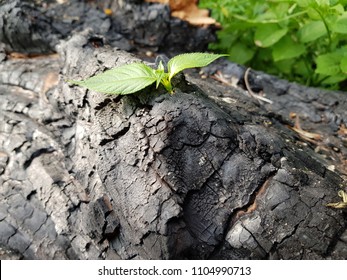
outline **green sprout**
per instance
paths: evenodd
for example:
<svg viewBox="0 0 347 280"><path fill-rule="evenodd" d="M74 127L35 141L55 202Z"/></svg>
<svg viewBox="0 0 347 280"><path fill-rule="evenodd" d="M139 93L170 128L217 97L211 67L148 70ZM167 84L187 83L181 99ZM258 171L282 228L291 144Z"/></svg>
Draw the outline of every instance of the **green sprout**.
<svg viewBox="0 0 347 280"><path fill-rule="evenodd" d="M161 83L170 94L174 92L171 80L174 76L183 70L190 68L203 67L211 63L215 60L226 55L221 55L205 53L188 53L184 54L178 55L168 61L167 68L167 73L161 60L156 70L142 63L134 63L111 69L82 81L69 80L68 82L77 85L85 87L91 90L108 94L115 94L124 95L133 93L143 89L151 84L156 83L156 89Z"/></svg>

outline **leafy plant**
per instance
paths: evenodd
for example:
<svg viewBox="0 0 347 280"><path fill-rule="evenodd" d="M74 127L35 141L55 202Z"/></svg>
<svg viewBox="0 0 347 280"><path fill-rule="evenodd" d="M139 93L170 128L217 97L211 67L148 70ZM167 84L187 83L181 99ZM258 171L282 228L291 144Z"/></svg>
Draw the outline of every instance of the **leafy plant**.
<svg viewBox="0 0 347 280"><path fill-rule="evenodd" d="M200 6L212 9L212 16L221 23L222 27L218 34L218 42L211 44L209 49L230 54L230 60L241 64L245 64L253 68L283 77L289 80L296 81L312 86L323 86L336 89L343 86L343 82L347 82L347 0L233 0L200 0Z"/></svg>
<svg viewBox="0 0 347 280"><path fill-rule="evenodd" d="M85 87L91 90L109 94L118 94L122 95L134 93L156 82L156 89L161 83L169 93L173 93L173 87L170 80L178 73L185 69L206 66L215 60L226 55L203 53L186 53L174 57L168 61L167 67L168 71L166 73L162 60L160 61L157 70L153 69L145 64L141 63L135 63L122 66L108 70L102 73L82 81L69 80L68 82Z"/></svg>

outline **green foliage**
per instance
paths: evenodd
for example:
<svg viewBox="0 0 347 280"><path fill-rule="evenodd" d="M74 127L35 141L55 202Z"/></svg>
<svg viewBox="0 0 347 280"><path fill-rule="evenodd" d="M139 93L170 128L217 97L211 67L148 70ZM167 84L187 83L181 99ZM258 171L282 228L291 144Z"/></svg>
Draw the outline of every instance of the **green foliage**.
<svg viewBox="0 0 347 280"><path fill-rule="evenodd" d="M118 94L122 95L134 93L156 82L156 89L161 82L169 93L173 93L173 90L171 82L172 77L183 70L190 68L201 67L206 66L215 60L226 55L202 53L188 53L176 56L169 60L168 65L168 73L165 72L165 68L161 60L156 71L143 63L135 63L126 65L106 71L102 73L82 81L69 80L70 83L88 88L95 91L110 94Z"/></svg>
<svg viewBox="0 0 347 280"><path fill-rule="evenodd" d="M129 94L140 90L150 85L155 82L157 78L152 68L144 64L140 63L135 63L133 64L125 65L121 67L112 69L98 75L92 77L83 81L70 81L71 83L82 86L94 91L106 93L110 94L114 93Z"/></svg>
<svg viewBox="0 0 347 280"><path fill-rule="evenodd" d="M178 55L169 60L168 65L169 81L175 75L185 69L198 67L202 67L206 66L218 58L226 55L220 55L204 53L188 53L184 54Z"/></svg>
<svg viewBox="0 0 347 280"><path fill-rule="evenodd" d="M323 86L328 88L337 89L347 82L347 0L233 0L200 0L200 7L212 9L212 16L221 23L222 28L218 33L218 42L210 45L210 49L220 52L229 53L232 61L288 79L312 86Z"/></svg>

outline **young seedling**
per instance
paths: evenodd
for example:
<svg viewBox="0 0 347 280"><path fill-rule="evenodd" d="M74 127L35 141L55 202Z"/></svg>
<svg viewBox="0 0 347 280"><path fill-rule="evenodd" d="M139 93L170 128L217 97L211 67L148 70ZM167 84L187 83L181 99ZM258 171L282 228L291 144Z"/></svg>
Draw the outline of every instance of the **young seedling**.
<svg viewBox="0 0 347 280"><path fill-rule="evenodd" d="M124 95L136 92L156 82L156 89L161 83L170 94L174 92L171 80L175 75L185 69L191 68L202 67L206 66L215 60L226 55L222 55L205 53L187 53L185 54L177 55L167 62L167 73L161 60L156 70L142 63L135 63L122 66L109 70L82 81L69 80L68 82L77 85L82 86L95 91L103 93Z"/></svg>

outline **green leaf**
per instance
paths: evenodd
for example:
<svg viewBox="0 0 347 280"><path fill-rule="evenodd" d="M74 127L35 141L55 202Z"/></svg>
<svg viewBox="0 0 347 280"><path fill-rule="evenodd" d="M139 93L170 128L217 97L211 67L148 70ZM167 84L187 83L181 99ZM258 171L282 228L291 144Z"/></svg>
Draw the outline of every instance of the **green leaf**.
<svg viewBox="0 0 347 280"><path fill-rule="evenodd" d="M344 57L343 57L340 63L340 67L343 73L347 74L347 56L346 56ZM347 76L346 74L346 78L347 80Z"/></svg>
<svg viewBox="0 0 347 280"><path fill-rule="evenodd" d="M296 0L295 2L301 7L307 7L313 3L313 1L311 0Z"/></svg>
<svg viewBox="0 0 347 280"><path fill-rule="evenodd" d="M310 68L312 67L308 68L307 65L304 60L297 60L295 64L293 66L293 72L298 75L304 77L305 77L305 79L309 78L312 71L314 71Z"/></svg>
<svg viewBox="0 0 347 280"><path fill-rule="evenodd" d="M255 33L254 38L254 43L259 47L267 48L268 47L273 45L279 41L283 36L285 36L289 29L285 28L281 28L276 24L263 24L258 27Z"/></svg>
<svg viewBox="0 0 347 280"><path fill-rule="evenodd" d="M296 42L295 43L291 37L291 36L288 35L283 38L276 44L273 47L272 55L274 60L274 61L278 61L297 57L301 56L306 50L305 46Z"/></svg>
<svg viewBox="0 0 347 280"><path fill-rule="evenodd" d="M342 74L338 75L333 75L328 77L327 79L323 80L322 84L328 85L326 84L333 85L346 80L346 75Z"/></svg>
<svg viewBox="0 0 347 280"><path fill-rule="evenodd" d="M347 12L340 16L339 16L335 23L333 25L332 30L337 33L347 34Z"/></svg>
<svg viewBox="0 0 347 280"><path fill-rule="evenodd" d="M82 86L94 91L111 94L121 94L121 95L133 93L142 89L150 85L156 81L157 77L154 70L148 66L144 64L140 63L134 63L109 70L85 80L81 81L68 81L71 83Z"/></svg>
<svg viewBox="0 0 347 280"><path fill-rule="evenodd" d="M323 22L321 21L311 21L304 25L299 31L299 37L301 42L305 43L313 41L327 34L327 30Z"/></svg>
<svg viewBox="0 0 347 280"><path fill-rule="evenodd" d="M277 18L282 18L286 16L289 12L290 7L290 3L287 2L289 1L276 1L279 2L276 6L273 7L276 17ZM282 2L284 3L281 3Z"/></svg>
<svg viewBox="0 0 347 280"><path fill-rule="evenodd" d="M162 62L163 61L160 61L158 67L156 71L155 69L156 77L156 87L157 89L160 83L164 77L166 75L168 75L164 72L165 70L164 66Z"/></svg>
<svg viewBox="0 0 347 280"><path fill-rule="evenodd" d="M168 68L169 80L170 81L172 77L181 71L185 69L198 67L202 67L206 66L215 60L219 58L228 55L223 55L204 53L188 53L184 54L178 55L169 60L168 64Z"/></svg>
<svg viewBox="0 0 347 280"><path fill-rule="evenodd" d="M344 8L342 4L340 3L330 8L330 11L332 11L336 14L340 14L344 13Z"/></svg>
<svg viewBox="0 0 347 280"><path fill-rule="evenodd" d="M245 64L246 63L252 59L254 55L256 50L253 47L253 49L246 47L248 46L240 42L233 45L230 49L230 54L229 59L234 62L241 64Z"/></svg>
<svg viewBox="0 0 347 280"><path fill-rule="evenodd" d="M330 76L334 76L340 74L341 74L340 62L343 56L341 53L333 52L335 53L329 53L318 56L316 60L317 67L315 71L317 74L321 74Z"/></svg>
<svg viewBox="0 0 347 280"><path fill-rule="evenodd" d="M275 67L276 65L276 70L278 69L281 73L290 74L293 69L292 69L295 62L295 59L287 59L285 60L281 60L276 62Z"/></svg>
<svg viewBox="0 0 347 280"><path fill-rule="evenodd" d="M332 1L329 0L315 0L316 4L318 4L319 7L328 7L330 6L330 2Z"/></svg>
<svg viewBox="0 0 347 280"><path fill-rule="evenodd" d="M310 19L315 20L321 20L321 16L319 12L316 8L312 7L308 7L307 11L307 15L308 15Z"/></svg>

